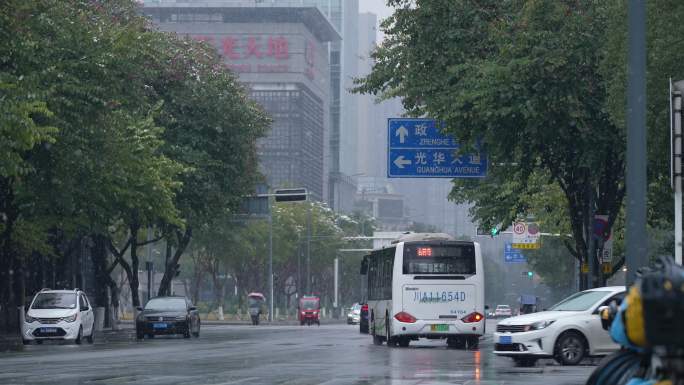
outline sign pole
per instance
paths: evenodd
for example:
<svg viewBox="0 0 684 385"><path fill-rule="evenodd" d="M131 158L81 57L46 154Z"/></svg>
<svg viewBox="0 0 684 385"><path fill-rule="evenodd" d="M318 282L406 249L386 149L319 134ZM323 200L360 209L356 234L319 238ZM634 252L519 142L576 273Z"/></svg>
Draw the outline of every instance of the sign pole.
<svg viewBox="0 0 684 385"><path fill-rule="evenodd" d="M682 118L681 113L682 95L680 91L674 91L674 128L672 136L673 142L672 167L674 183L674 206L675 226L674 230L675 240L675 262L682 266L682 178L681 171L682 163L682 133L681 122Z"/></svg>
<svg viewBox="0 0 684 385"><path fill-rule="evenodd" d="M268 213L269 235L269 265L268 263L269 270L268 274L269 292L269 313L268 318L269 322L273 322L273 297L274 293L273 284L273 205L271 201L270 197L268 197Z"/></svg>
<svg viewBox="0 0 684 385"><path fill-rule="evenodd" d="M627 287L635 282L637 269L648 264L646 228L646 186L647 182L646 127L646 2L642 0L628 1L628 75L626 120L627 124L626 181L626 243Z"/></svg>
<svg viewBox="0 0 684 385"><path fill-rule="evenodd" d="M590 227L588 233L588 256L589 276L587 288L589 289L597 287L597 269L596 246L594 230L595 222L594 193L591 182L588 182L587 192L589 196L589 209ZM588 172L586 176L590 176Z"/></svg>

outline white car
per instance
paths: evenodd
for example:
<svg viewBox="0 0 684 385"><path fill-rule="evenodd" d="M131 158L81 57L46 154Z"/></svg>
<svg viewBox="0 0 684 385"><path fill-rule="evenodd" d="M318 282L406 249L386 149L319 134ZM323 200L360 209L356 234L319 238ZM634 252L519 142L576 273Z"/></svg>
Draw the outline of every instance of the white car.
<svg viewBox="0 0 684 385"><path fill-rule="evenodd" d="M24 344L35 342L40 344L44 340L56 339L61 340L71 340L78 344L85 338L89 343L93 343L94 325L94 314L85 293L77 289L71 290L56 290L44 289L35 295L28 309L21 327L22 339Z"/></svg>
<svg viewBox="0 0 684 385"><path fill-rule="evenodd" d="M347 315L347 323L350 324L356 324L360 323L360 319L361 305L357 303L355 303L350 309Z"/></svg>
<svg viewBox="0 0 684 385"><path fill-rule="evenodd" d="M501 318L508 317L512 316L512 312L511 308L507 305L497 305L497 306L494 312L494 317L497 318Z"/></svg>
<svg viewBox="0 0 684 385"><path fill-rule="evenodd" d="M617 350L619 346L612 341L607 331L602 328L599 313L599 307L608 305L613 301L621 302L625 295L625 286L616 286L591 289L574 294L555 305L546 311L509 318L498 323L494 337L494 355L512 357L518 366L533 366L539 358L553 358L563 365L577 365L584 357L605 355Z"/></svg>

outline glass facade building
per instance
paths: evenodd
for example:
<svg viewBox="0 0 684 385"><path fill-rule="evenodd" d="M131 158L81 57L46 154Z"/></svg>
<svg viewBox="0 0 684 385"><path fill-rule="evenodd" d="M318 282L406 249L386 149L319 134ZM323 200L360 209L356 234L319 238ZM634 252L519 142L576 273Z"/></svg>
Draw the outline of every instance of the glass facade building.
<svg viewBox="0 0 684 385"><path fill-rule="evenodd" d="M271 188L288 187L303 187L309 190L314 200L327 201L331 158L329 146L332 101L328 43L340 41L339 34L320 7L300 1L232 1L167 1L145 1L143 12L162 30L188 36L214 45L223 58L228 68L239 75L240 80L248 89L252 98L263 106L273 120L270 133L258 143L260 168Z"/></svg>

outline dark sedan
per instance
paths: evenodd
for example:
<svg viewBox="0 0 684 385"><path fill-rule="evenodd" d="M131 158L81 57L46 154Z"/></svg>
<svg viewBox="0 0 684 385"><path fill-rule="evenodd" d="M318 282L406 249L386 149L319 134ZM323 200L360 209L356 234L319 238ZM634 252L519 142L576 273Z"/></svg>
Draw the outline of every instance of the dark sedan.
<svg viewBox="0 0 684 385"><path fill-rule="evenodd" d="M141 340L146 336L151 339L156 335L168 335L179 334L189 339L191 335L199 338L200 330L200 323L199 314L197 310L187 298L178 296L170 296L168 297L157 297L148 301L144 308L138 307L140 313L136 319L136 337Z"/></svg>

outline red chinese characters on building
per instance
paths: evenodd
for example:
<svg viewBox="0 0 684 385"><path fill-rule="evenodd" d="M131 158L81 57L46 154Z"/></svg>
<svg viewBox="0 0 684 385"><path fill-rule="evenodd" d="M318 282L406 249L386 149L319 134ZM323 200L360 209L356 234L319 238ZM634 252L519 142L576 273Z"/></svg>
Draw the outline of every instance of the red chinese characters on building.
<svg viewBox="0 0 684 385"><path fill-rule="evenodd" d="M261 46L258 37L251 36L247 38L246 48L245 51L244 58L249 58L253 56L260 59L263 55L261 51Z"/></svg>
<svg viewBox="0 0 684 385"><path fill-rule="evenodd" d="M279 60L289 59L289 49L288 40L283 37L269 37L268 39L266 56L267 55Z"/></svg>
<svg viewBox="0 0 684 385"><path fill-rule="evenodd" d="M226 57L230 59L239 59L241 54L237 51L238 47L238 41L234 38L230 37L226 37L222 39L222 54Z"/></svg>
<svg viewBox="0 0 684 385"><path fill-rule="evenodd" d="M288 64L256 63L242 63L241 60L260 60L269 59L279 61L289 60L290 56L290 42L287 37L281 36L246 35L228 36L224 35L219 37L203 35L192 35L193 38L200 41L205 41L216 45L219 51L228 62L228 68L236 72L286 72L290 69ZM313 43L306 41L305 50L305 60L309 67L313 67ZM308 73L307 76L311 77Z"/></svg>

